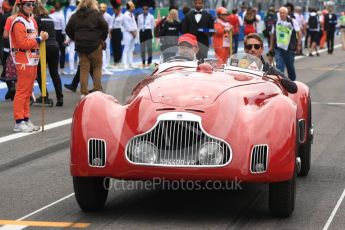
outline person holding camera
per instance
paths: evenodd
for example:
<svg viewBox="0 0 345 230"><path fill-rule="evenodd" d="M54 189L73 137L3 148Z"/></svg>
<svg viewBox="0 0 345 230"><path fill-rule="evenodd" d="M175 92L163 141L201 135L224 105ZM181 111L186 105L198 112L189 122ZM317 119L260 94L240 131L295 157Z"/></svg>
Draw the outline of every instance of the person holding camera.
<svg viewBox="0 0 345 230"><path fill-rule="evenodd" d="M81 0L77 8L77 12L72 15L66 27L66 33L75 43L76 50L78 54L80 62L80 82L81 86L80 90L81 94L81 98L88 94L88 75L91 67L93 70L93 87L92 91L102 91L101 79L102 73L102 44L105 44L105 40L108 35L108 25L98 7L96 0Z"/></svg>

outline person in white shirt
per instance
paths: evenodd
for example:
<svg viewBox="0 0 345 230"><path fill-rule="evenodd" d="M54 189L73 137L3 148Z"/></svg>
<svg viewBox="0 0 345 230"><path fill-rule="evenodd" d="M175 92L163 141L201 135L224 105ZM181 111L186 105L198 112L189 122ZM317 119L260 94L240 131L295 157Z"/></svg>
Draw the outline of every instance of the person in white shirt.
<svg viewBox="0 0 345 230"><path fill-rule="evenodd" d="M68 46L68 52L69 66L69 70L70 68L69 74L72 75L76 73L75 68L75 42L71 40L68 36L66 36L65 45ZM66 24L67 24L71 17L76 11L76 9L75 8L72 12L71 8L69 8L66 13ZM76 3L78 6L79 2L79 1L77 1Z"/></svg>
<svg viewBox="0 0 345 230"><path fill-rule="evenodd" d="M60 62L60 71L59 69L60 74L68 74L68 73L64 71L65 63L65 47L66 49L65 42L66 33L65 30L66 26L64 13L61 4L57 1L54 6L55 8L55 12L49 15L53 20L54 22L54 27L56 35L56 39L58 43L60 51L59 64Z"/></svg>
<svg viewBox="0 0 345 230"><path fill-rule="evenodd" d="M148 53L147 62L147 67L148 65L149 67L152 62L152 40L153 36L152 33L154 29L154 19L153 15L149 13L147 5L143 5L142 10L143 8L143 13L138 16L138 28L140 32L139 31L140 46L141 52L142 66L145 67L146 61L146 52Z"/></svg>
<svg viewBox="0 0 345 230"><path fill-rule="evenodd" d="M122 56L122 51L121 42L123 37L122 28L123 19L123 15L121 11L120 5L115 6L114 5L113 8L114 13L112 17L112 21L110 26L111 30L110 37L111 35L111 43L113 52L114 60L114 66L118 65L120 63Z"/></svg>
<svg viewBox="0 0 345 230"><path fill-rule="evenodd" d="M296 6L295 8L295 12L294 14L295 18L299 25L302 33L302 39L303 39L306 33L306 22L303 15L302 8L300 6ZM302 50L301 48L301 51L298 53L295 54L299 55L303 55ZM302 47L302 44L301 45Z"/></svg>
<svg viewBox="0 0 345 230"><path fill-rule="evenodd" d="M106 44L106 48L102 53L103 58L102 73L106 75L111 75L112 73L105 68L108 66L109 66L110 60L110 40L109 36L108 36L105 42ZM101 3L99 7L100 8L100 12L102 13L105 20L108 24L109 31L110 33L110 26L112 21L112 17L109 13L105 12L107 11L107 6L105 3Z"/></svg>
<svg viewBox="0 0 345 230"><path fill-rule="evenodd" d="M128 68L129 67L133 68L133 55L135 44L135 40L137 36L137 32L138 28L135 19L134 13L135 6L133 2L129 1L126 5L127 11L124 13L123 18L123 24L122 22L123 28L123 37L124 45L123 56L123 60L124 68Z"/></svg>

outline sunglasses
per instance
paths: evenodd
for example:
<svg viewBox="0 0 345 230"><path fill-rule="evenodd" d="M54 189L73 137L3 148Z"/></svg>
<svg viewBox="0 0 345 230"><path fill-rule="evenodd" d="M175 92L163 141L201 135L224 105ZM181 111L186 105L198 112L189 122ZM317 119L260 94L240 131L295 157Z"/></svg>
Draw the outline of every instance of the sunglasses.
<svg viewBox="0 0 345 230"><path fill-rule="evenodd" d="M24 4L26 7L35 7L35 3L33 2L28 2Z"/></svg>
<svg viewBox="0 0 345 230"><path fill-rule="evenodd" d="M244 47L248 50L252 50L253 47L257 50L261 48L261 45L259 44L248 44Z"/></svg>

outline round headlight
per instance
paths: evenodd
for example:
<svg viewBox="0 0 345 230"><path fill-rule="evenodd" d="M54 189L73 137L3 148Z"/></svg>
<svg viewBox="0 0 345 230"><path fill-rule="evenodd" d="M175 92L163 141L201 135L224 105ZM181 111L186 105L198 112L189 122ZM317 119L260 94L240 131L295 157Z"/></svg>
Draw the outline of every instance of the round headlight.
<svg viewBox="0 0 345 230"><path fill-rule="evenodd" d="M223 156L224 150L222 146L220 144L212 142L207 142L203 144L202 144L199 150L199 163L202 165L220 165L223 161Z"/></svg>
<svg viewBox="0 0 345 230"><path fill-rule="evenodd" d="M141 163L145 163L152 164L156 163L158 158L158 149L153 143L145 141L139 141L141 142L137 142L134 147L133 155L135 159L135 162Z"/></svg>

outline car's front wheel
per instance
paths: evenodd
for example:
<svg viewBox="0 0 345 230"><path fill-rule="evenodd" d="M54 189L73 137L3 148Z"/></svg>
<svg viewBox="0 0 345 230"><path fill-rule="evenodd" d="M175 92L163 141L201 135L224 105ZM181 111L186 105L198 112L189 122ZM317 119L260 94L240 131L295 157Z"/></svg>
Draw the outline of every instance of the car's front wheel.
<svg viewBox="0 0 345 230"><path fill-rule="evenodd" d="M296 173L294 173L294 175L290 180L281 182L274 183L270 183L269 186L269 209L272 215L278 217L289 217L292 213L294 211L296 192Z"/></svg>
<svg viewBox="0 0 345 230"><path fill-rule="evenodd" d="M103 208L108 196L109 178L97 177L73 177L73 184L75 195L77 202L82 210L86 212L98 211Z"/></svg>

